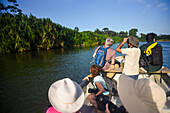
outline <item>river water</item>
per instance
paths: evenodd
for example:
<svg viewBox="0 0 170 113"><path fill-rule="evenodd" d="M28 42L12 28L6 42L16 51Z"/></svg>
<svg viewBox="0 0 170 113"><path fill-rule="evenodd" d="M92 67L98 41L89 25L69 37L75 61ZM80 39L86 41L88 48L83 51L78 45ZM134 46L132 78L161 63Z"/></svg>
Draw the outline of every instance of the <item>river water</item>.
<svg viewBox="0 0 170 113"><path fill-rule="evenodd" d="M34 51L22 53L10 54L4 55L0 55L0 113L43 113L44 110L49 104L47 96L47 92L50 85L55 81L64 78L68 77L77 82L80 83L85 76L89 74L90 63L92 60L92 55L96 47L91 47L87 48L66 49L68 50L62 49L55 49L47 51ZM159 42L163 47L163 60L164 66L170 68L170 42ZM112 47L114 50L120 44L114 44ZM117 56L120 56L122 54L116 53ZM145 43L143 41L140 45Z"/></svg>

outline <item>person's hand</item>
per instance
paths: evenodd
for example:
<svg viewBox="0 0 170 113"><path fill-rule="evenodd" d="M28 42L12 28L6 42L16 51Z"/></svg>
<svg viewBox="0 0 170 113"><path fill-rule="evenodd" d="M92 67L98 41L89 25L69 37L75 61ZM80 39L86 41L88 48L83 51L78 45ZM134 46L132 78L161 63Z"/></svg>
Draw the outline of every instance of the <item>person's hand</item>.
<svg viewBox="0 0 170 113"><path fill-rule="evenodd" d="M87 80L89 81L89 79L87 75L82 81Z"/></svg>
<svg viewBox="0 0 170 113"><path fill-rule="evenodd" d="M127 43L128 38L124 38L122 42L123 43Z"/></svg>
<svg viewBox="0 0 170 113"><path fill-rule="evenodd" d="M108 107L108 103L107 102L106 107L105 113L110 113L110 111Z"/></svg>
<svg viewBox="0 0 170 113"><path fill-rule="evenodd" d="M91 74L87 76L82 80L86 80L86 78L89 82L89 77L93 77L92 76Z"/></svg>

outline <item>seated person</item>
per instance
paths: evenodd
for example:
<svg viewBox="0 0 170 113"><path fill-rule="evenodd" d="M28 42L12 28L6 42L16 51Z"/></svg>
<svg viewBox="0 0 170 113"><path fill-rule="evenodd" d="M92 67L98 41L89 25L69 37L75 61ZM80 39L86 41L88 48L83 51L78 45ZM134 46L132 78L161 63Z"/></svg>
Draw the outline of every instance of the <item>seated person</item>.
<svg viewBox="0 0 170 113"><path fill-rule="evenodd" d="M48 93L48 97L50 102L52 106L49 107L46 111L46 113L79 113L80 108L83 106L84 100L84 93L80 85L68 78L64 78L64 79L54 82L50 87Z"/></svg>
<svg viewBox="0 0 170 113"><path fill-rule="evenodd" d="M93 55L93 56L95 59L95 61L94 61L96 65L97 65L103 69L104 70L109 70L114 69L115 60L116 56L116 54L115 50L110 47L113 45L114 41L113 39L108 37L105 42L104 46L99 46L95 51ZM103 53L104 51L105 56L106 57L104 57L100 55L98 55L99 50L100 51ZM105 62L103 65L102 63L104 59L105 61ZM100 58L100 57L104 58L102 61Z"/></svg>
<svg viewBox="0 0 170 113"><path fill-rule="evenodd" d="M163 64L162 48L163 47L159 44L157 43L159 42L155 42L156 34L152 33L148 33L146 36L146 39L147 43L141 46L140 47L141 53L140 62L139 60L140 66L141 67L142 67L148 72L153 72L157 71L161 69Z"/></svg>
<svg viewBox="0 0 170 113"><path fill-rule="evenodd" d="M117 87L119 96L121 101L123 105L129 113L162 113L162 111L164 107L166 100L166 94L164 90L158 85L151 80L149 79L143 78L136 80L133 79L122 74L119 78ZM106 112L109 113L111 112Z"/></svg>
<svg viewBox="0 0 170 113"><path fill-rule="evenodd" d="M93 83L94 87L99 91L95 94L96 93L91 93L88 97L90 101L97 110L97 113L102 113L102 112L104 109L100 107L105 107L100 104L102 103L98 103L96 100L96 96L98 96L102 94L102 95L106 96L106 98L110 99L109 95L108 97L109 93L109 92L104 89L108 89L107 88L106 84L103 78L101 73L99 72L101 72L101 68L100 67L96 65L92 65L90 68L90 76L93 80Z"/></svg>

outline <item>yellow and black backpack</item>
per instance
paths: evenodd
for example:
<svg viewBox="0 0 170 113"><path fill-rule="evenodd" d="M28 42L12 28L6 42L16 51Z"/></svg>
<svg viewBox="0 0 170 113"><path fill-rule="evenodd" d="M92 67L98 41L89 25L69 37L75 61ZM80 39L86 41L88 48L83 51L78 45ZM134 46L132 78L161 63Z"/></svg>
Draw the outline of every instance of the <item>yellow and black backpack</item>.
<svg viewBox="0 0 170 113"><path fill-rule="evenodd" d="M144 54L146 57L144 58L147 58L143 60L145 60L147 65L149 65L150 64L154 66L161 65L163 64L162 50L161 46L158 45L158 42L154 42L156 43L152 43L151 45L147 45L146 43L147 48L144 50Z"/></svg>

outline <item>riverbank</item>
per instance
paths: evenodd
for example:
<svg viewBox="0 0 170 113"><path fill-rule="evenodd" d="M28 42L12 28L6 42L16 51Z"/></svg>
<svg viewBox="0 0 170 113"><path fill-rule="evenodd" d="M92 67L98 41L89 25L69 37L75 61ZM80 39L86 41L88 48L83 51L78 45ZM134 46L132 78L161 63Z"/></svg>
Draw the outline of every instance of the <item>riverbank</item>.
<svg viewBox="0 0 170 113"><path fill-rule="evenodd" d="M156 41L163 42L170 42L170 40L158 40Z"/></svg>

